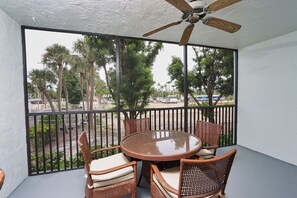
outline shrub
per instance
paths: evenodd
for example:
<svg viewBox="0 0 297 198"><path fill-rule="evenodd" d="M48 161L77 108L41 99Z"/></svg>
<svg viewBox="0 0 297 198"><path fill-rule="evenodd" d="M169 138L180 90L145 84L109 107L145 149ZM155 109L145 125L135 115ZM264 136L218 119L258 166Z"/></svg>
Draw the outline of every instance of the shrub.
<svg viewBox="0 0 297 198"><path fill-rule="evenodd" d="M42 147L42 144L44 140L44 145L48 144L50 141L50 135L54 136L54 135L56 131L56 127L55 125L51 125L50 129L49 126L49 125L44 123L43 126L41 122L38 122L36 126L36 130L34 126L29 129L29 133L30 137L31 145L35 145L35 147L37 146L38 148ZM36 138L35 135L35 131L36 133Z"/></svg>
<svg viewBox="0 0 297 198"><path fill-rule="evenodd" d="M51 161L51 157L50 153L45 153L44 158L41 152L38 156L38 160L37 158L36 160L36 155L32 153L31 156L31 173L37 173L37 164L38 162L38 171L40 172L44 172L44 162L45 164L45 172L51 172L51 168L54 171L60 170L71 169L71 159L70 157L66 158L66 161L64 161L64 154L63 150L58 152L52 152L52 164ZM78 152L78 158L76 153L72 155L72 168L75 169L84 167L84 162L81 151ZM96 159L108 156L114 154L118 153L118 152L117 148L116 150L99 152L97 155L93 155L93 159ZM95 150L95 146L91 146L91 151ZM97 149L99 149L102 147L98 144Z"/></svg>
<svg viewBox="0 0 297 198"><path fill-rule="evenodd" d="M229 142L232 146L233 142L233 132L231 129L229 133L222 133L220 136L219 144L223 146L224 145L229 145Z"/></svg>

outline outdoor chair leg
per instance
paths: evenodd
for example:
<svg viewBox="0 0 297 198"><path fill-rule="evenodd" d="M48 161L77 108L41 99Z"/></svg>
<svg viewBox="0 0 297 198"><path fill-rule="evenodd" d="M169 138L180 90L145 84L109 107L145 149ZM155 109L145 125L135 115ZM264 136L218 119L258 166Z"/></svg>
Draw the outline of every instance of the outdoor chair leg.
<svg viewBox="0 0 297 198"><path fill-rule="evenodd" d="M136 198L136 192L135 192L133 193L132 194L132 198Z"/></svg>

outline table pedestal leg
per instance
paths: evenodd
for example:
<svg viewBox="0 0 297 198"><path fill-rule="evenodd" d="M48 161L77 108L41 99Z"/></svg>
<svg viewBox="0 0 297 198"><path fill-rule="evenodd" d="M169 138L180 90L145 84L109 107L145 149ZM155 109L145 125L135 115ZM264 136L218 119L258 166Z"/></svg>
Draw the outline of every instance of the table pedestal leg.
<svg viewBox="0 0 297 198"><path fill-rule="evenodd" d="M151 162L149 161L142 161L142 165L141 172L139 180L137 184L137 186L139 186L142 179L143 176L147 181L149 184L150 180L150 168Z"/></svg>

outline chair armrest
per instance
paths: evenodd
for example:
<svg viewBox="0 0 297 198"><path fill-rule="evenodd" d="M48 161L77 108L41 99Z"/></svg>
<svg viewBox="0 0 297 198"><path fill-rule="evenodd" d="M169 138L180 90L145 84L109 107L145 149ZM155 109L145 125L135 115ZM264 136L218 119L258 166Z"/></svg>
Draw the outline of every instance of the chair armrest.
<svg viewBox="0 0 297 198"><path fill-rule="evenodd" d="M218 147L218 145L214 145L212 146L204 146L201 148L206 149L217 149Z"/></svg>
<svg viewBox="0 0 297 198"><path fill-rule="evenodd" d="M5 175L4 171L1 169L0 170L0 191L4 183Z"/></svg>
<svg viewBox="0 0 297 198"><path fill-rule="evenodd" d="M94 175L100 175L105 174L119 170L130 166L134 166L138 163L135 161L134 161L118 166L108 169L100 171L89 171L89 174ZM135 167L134 168L135 170Z"/></svg>
<svg viewBox="0 0 297 198"><path fill-rule="evenodd" d="M175 189L166 182L162 176L157 166L153 164L151 164L151 166L153 173L155 173L156 176L158 181L159 181L164 188L171 192L176 194L177 195L178 195L178 191L179 190Z"/></svg>
<svg viewBox="0 0 297 198"><path fill-rule="evenodd" d="M91 152L92 155L98 152L102 152L103 151L117 149L121 147L119 146L112 146L114 147L103 148L95 150Z"/></svg>

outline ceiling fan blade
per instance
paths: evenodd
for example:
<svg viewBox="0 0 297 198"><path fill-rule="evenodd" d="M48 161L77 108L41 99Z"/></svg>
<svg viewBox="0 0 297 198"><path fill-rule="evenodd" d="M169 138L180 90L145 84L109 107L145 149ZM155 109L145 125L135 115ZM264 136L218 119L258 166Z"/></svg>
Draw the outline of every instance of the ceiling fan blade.
<svg viewBox="0 0 297 198"><path fill-rule="evenodd" d="M212 27L217 28L224 31L231 33L237 32L241 27L241 25L231 22L221 19L213 17L209 17L203 20L203 22L204 24Z"/></svg>
<svg viewBox="0 0 297 198"><path fill-rule="evenodd" d="M206 9L208 11L216 11L222 9L226 7L234 4L242 0L218 0L208 5Z"/></svg>
<svg viewBox="0 0 297 198"><path fill-rule="evenodd" d="M184 31L181 39L179 43L179 45L185 45L187 44L192 32L193 28L194 28L194 24L191 24L187 26Z"/></svg>
<svg viewBox="0 0 297 198"><path fill-rule="evenodd" d="M145 37L149 36L160 31L173 26L176 25L180 24L182 21L182 20L179 21L170 23L166 25L153 30L142 35Z"/></svg>
<svg viewBox="0 0 297 198"><path fill-rule="evenodd" d="M166 1L174 6L181 11L185 13L188 12L192 11L193 10L191 6L184 0L166 0Z"/></svg>

